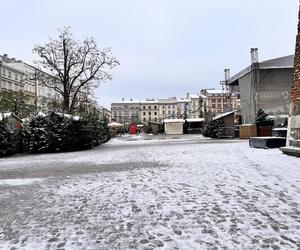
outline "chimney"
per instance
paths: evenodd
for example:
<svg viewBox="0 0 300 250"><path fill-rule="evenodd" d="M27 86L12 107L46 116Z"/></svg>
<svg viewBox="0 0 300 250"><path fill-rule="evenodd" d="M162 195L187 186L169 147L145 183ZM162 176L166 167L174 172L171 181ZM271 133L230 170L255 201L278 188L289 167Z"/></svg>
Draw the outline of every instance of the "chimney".
<svg viewBox="0 0 300 250"><path fill-rule="evenodd" d="M3 62L9 63L8 62L8 58L9 60L8 55L9 54L4 54L2 57Z"/></svg>
<svg viewBox="0 0 300 250"><path fill-rule="evenodd" d="M251 53L250 51L251 55L251 65L255 63L258 63L258 48L251 48Z"/></svg>
<svg viewBox="0 0 300 250"><path fill-rule="evenodd" d="M224 70L225 76L225 81L227 82L229 80L230 76L230 69L226 69Z"/></svg>

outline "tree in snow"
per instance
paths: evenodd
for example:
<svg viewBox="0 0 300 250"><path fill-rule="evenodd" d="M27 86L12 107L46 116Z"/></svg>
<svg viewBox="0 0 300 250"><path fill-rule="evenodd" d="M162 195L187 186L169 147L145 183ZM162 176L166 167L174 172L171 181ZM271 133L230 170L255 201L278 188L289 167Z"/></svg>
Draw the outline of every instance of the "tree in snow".
<svg viewBox="0 0 300 250"><path fill-rule="evenodd" d="M255 119L255 123L257 127L261 127L265 126L270 127L268 126L273 127L274 125L274 120L273 120L269 118L268 119L268 114L266 113L261 109L259 109L257 113L257 115Z"/></svg>
<svg viewBox="0 0 300 250"><path fill-rule="evenodd" d="M203 135L207 137L216 138L220 138L228 135L228 131L226 129L224 125L224 123L222 119L218 119L216 120L212 120L206 124L203 131Z"/></svg>
<svg viewBox="0 0 300 250"><path fill-rule="evenodd" d="M30 104L29 96L25 94L22 90L18 91L6 90L8 91L1 91L0 94L0 113L11 112L17 115L22 118L28 116L34 109L34 105Z"/></svg>
<svg viewBox="0 0 300 250"><path fill-rule="evenodd" d="M15 145L15 134L14 132L9 125L7 120L6 118L2 118L4 119L0 120L0 157L6 156L10 155L14 153Z"/></svg>
<svg viewBox="0 0 300 250"><path fill-rule="evenodd" d="M38 68L48 73L49 74L44 74L39 70L37 71L36 76L41 83L48 87L53 89L59 93L62 98L62 104L64 112L72 114L76 110L77 106L80 102L80 96L83 96L91 92L102 83L111 79L110 70L119 64L118 60L111 54L111 49L108 48L100 50L97 46L95 40L92 38L88 38L82 41L75 40L75 39L71 32L70 27L66 27L58 32L60 32L58 39L50 39L50 41L44 45L38 45L34 47L33 52L38 55L39 59L35 62Z"/></svg>

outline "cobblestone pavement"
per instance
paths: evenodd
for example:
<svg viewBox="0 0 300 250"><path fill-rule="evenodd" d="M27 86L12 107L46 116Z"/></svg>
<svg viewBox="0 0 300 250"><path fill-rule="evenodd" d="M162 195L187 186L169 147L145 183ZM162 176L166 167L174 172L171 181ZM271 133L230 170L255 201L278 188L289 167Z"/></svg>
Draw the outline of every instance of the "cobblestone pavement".
<svg viewBox="0 0 300 250"><path fill-rule="evenodd" d="M89 151L60 154L18 156L0 160L0 249L185 249L300 249L300 164L299 159L283 155L277 150L263 150L249 149L247 142L219 143L183 142L168 142L158 141L152 143L124 142L116 139L111 142Z"/></svg>

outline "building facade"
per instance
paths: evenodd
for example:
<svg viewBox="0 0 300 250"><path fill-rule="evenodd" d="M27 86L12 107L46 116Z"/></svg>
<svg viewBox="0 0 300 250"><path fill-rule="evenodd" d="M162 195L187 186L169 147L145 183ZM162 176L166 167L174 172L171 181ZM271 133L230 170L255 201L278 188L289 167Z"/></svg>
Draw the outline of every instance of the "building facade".
<svg viewBox="0 0 300 250"><path fill-rule="evenodd" d="M178 118L179 114L178 106L178 102L176 97L169 97L171 98L159 99L158 100L158 105L159 113L158 111L159 116L158 121L160 122L164 120L165 119L173 119Z"/></svg>
<svg viewBox="0 0 300 250"><path fill-rule="evenodd" d="M114 103L111 104L111 114L112 120L113 120L122 124L129 124L132 122L139 122L141 119L141 101L137 101L133 100L125 101L125 99L122 100L122 101Z"/></svg>
<svg viewBox="0 0 300 250"><path fill-rule="evenodd" d="M29 98L31 104L40 107L48 102L52 99L56 99L60 98L59 94L55 90L51 88L46 87L39 79L36 75L42 75L46 78L54 78L48 74L45 73L38 70L33 66L26 63L20 60L16 60L15 58L9 58L7 54L3 54L5 55L0 56L1 66L0 82L1 86L0 85L1 90L23 91Z"/></svg>
<svg viewBox="0 0 300 250"><path fill-rule="evenodd" d="M220 114L234 110L238 110L238 95L230 93L225 93L225 92L221 90L209 89L204 89L200 92L207 98L206 103L207 101L207 111L208 111L214 114Z"/></svg>

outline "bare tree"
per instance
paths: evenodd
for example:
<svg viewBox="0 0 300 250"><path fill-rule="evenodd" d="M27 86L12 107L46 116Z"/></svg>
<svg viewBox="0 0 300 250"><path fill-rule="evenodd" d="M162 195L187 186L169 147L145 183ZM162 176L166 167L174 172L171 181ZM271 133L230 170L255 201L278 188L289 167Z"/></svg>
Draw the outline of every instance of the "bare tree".
<svg viewBox="0 0 300 250"><path fill-rule="evenodd" d="M35 61L35 63L39 69L36 76L42 84L57 91L62 97L64 111L70 113L74 112L79 99L80 93L87 90L92 91L102 83L111 79L111 74L108 73L111 69L119 64L118 60L111 54L111 49L108 48L101 50L97 47L95 40L92 38L88 38L83 41L79 41L75 39L70 30L70 27L66 27L62 30L59 30L60 34L57 40L52 39L44 45L38 45L34 47L33 52L38 55L39 59ZM43 74L42 71L43 71L49 74Z"/></svg>

